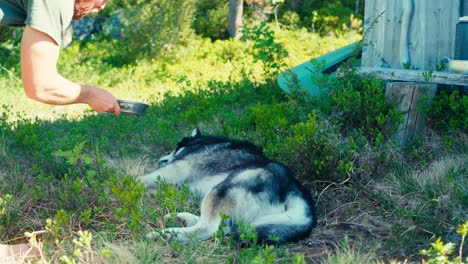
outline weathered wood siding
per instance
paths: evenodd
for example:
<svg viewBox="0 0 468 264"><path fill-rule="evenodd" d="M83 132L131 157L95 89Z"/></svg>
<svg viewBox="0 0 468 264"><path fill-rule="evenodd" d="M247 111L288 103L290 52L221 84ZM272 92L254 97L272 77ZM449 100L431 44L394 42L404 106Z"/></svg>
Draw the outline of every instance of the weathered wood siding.
<svg viewBox="0 0 468 264"><path fill-rule="evenodd" d="M461 3L467 0L366 0L364 28L367 32L366 39L367 45L363 50L362 66L367 67L402 68L406 60L413 67L423 70L435 69L436 65L445 57L453 58L455 43L455 30L461 11ZM372 24L383 11L381 18L369 29ZM409 17L407 30L405 24L405 16ZM407 35L407 41L404 40Z"/></svg>

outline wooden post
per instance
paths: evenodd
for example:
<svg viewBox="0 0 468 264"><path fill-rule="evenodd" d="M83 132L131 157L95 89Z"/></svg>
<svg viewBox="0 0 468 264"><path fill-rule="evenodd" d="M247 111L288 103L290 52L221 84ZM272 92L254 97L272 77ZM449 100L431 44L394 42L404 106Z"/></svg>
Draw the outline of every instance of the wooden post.
<svg viewBox="0 0 468 264"><path fill-rule="evenodd" d="M397 107L403 114L403 121L399 126L395 138L398 145L403 148L412 141L418 138L422 138L424 130L424 115L420 111L421 103L430 104L432 98L435 94L437 90L437 84L406 82L393 82L387 84L385 94L389 102Z"/></svg>

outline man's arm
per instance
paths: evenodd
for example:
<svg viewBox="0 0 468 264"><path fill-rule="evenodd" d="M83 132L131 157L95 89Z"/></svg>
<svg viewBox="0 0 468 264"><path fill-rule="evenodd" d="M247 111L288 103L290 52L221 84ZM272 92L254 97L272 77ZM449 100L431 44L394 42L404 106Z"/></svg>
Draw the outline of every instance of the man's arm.
<svg viewBox="0 0 468 264"><path fill-rule="evenodd" d="M120 113L120 108L115 97L110 93L103 89L78 84L70 81L62 77L58 72L56 67L60 51L60 47L49 35L26 25L21 42L21 63L22 79L25 92L28 97L34 100L45 103L55 105L64 105L80 103L88 104L92 109L98 112L112 112L118 114Z"/></svg>

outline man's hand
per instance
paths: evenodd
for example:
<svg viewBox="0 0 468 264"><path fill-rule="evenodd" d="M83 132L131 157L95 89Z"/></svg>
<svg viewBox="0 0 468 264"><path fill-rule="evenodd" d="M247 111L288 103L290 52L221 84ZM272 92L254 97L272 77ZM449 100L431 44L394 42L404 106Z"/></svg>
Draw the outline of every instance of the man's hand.
<svg viewBox="0 0 468 264"><path fill-rule="evenodd" d="M92 109L98 112L110 112L120 114L120 108L116 99L112 94L105 90L75 83L64 78L57 72L56 65L57 65L60 47L50 36L45 33L26 25L21 42L21 59L22 79L25 92L27 96L34 100L53 105L64 105L80 103L88 104Z"/></svg>
<svg viewBox="0 0 468 264"><path fill-rule="evenodd" d="M120 107L116 98L112 94L107 91L103 89L86 86L84 86L82 94L83 98L79 99L79 100L87 103L91 108L97 112L106 112L111 113L120 114Z"/></svg>

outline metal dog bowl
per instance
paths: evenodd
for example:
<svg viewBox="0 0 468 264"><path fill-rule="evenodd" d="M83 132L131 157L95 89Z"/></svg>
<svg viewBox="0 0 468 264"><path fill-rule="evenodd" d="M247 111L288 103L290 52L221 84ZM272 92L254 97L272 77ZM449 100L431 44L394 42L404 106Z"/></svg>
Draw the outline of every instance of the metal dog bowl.
<svg viewBox="0 0 468 264"><path fill-rule="evenodd" d="M127 100L117 100L119 104L121 111L122 114L133 115L139 116L144 114L147 109L149 105L143 103Z"/></svg>

